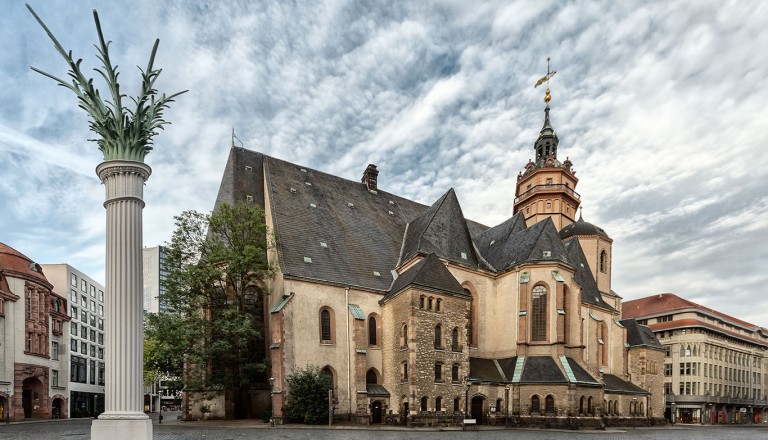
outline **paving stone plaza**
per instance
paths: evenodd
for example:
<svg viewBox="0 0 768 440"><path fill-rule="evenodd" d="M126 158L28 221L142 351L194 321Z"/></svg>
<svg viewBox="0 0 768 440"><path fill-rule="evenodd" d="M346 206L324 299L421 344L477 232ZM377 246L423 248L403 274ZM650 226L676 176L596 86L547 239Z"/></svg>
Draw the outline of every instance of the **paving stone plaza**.
<svg viewBox="0 0 768 440"><path fill-rule="evenodd" d="M270 428L268 424L254 421L177 422L166 416L164 424L158 424L156 413L153 417L153 440L234 440L238 439L339 440L367 439L388 440L402 439L435 440L458 439L508 440L583 439L593 438L603 440L705 440L710 439L747 440L768 438L768 425L714 426L690 425L661 428L646 428L599 431L574 431L483 428L475 432L464 432L455 428L430 429L390 428L362 429L358 426L314 427L303 426ZM9 440L34 438L40 440L58 440L62 439L83 440L90 438L91 419L69 419L24 423L0 424L0 439Z"/></svg>

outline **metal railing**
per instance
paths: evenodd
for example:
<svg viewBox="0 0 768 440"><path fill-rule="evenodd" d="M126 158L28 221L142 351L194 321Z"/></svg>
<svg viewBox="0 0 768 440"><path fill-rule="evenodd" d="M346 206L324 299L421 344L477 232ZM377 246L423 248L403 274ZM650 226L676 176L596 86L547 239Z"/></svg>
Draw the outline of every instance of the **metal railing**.
<svg viewBox="0 0 768 440"><path fill-rule="evenodd" d="M541 192L548 192L563 191L575 198L576 200L580 200L580 195L571 188L570 186L562 184L546 184L542 185L537 185L527 190L515 198L515 203L532 195Z"/></svg>

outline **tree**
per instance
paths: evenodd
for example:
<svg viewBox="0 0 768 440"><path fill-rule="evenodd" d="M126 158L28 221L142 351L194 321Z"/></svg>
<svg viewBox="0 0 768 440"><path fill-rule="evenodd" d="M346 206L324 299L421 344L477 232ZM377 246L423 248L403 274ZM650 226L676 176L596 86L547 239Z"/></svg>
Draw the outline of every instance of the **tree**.
<svg viewBox="0 0 768 440"><path fill-rule="evenodd" d="M321 424L328 420L329 392L331 386L326 375L316 366L309 366L303 369L297 369L287 379L289 391L285 410L285 414L290 421L311 424Z"/></svg>
<svg viewBox="0 0 768 440"><path fill-rule="evenodd" d="M255 383L266 382L265 346L263 337L265 296L272 271L267 258L271 240L267 229L263 209L250 203L239 202L233 205L223 203L210 215L188 210L175 218L176 227L166 257L166 265L171 269L164 282L166 299L170 312L150 318L150 335L157 339L149 348L157 348L159 364L169 359L168 369L176 369L181 358L185 364L184 381L187 388L203 390L215 386L235 391L235 416L239 418L252 416L250 409L250 390Z"/></svg>

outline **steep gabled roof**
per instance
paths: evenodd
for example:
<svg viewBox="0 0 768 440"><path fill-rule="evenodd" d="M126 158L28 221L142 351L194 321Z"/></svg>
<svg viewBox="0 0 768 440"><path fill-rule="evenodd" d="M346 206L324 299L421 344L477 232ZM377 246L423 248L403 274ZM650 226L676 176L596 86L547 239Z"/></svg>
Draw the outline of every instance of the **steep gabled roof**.
<svg viewBox="0 0 768 440"><path fill-rule="evenodd" d="M652 330L647 326L639 324L635 319L630 318L619 321L627 330L627 344L631 347L645 346L659 349L663 348L661 344L655 336Z"/></svg>
<svg viewBox="0 0 768 440"><path fill-rule="evenodd" d="M535 224L528 228L513 232L520 227L506 225L511 232L503 241L495 242L492 246L488 240L486 260L497 270L501 272L526 262L559 260L567 263L567 253L551 219L547 219ZM498 234L502 239L504 234ZM485 239L491 236L489 234Z"/></svg>
<svg viewBox="0 0 768 440"><path fill-rule="evenodd" d="M522 211L518 213L498 225L488 229L474 236L473 239L481 255L492 265L491 261L502 261L504 252L504 245L512 235L523 231L527 228Z"/></svg>
<svg viewBox="0 0 768 440"><path fill-rule="evenodd" d="M615 309L604 301L595 281L588 263L577 238L573 237L563 242L567 252L569 263L576 268L576 272L573 278L581 288L581 292L582 302L602 307L611 310Z"/></svg>
<svg viewBox="0 0 768 440"><path fill-rule="evenodd" d="M384 191L370 192L365 185L270 157L265 155L263 171L272 208L271 213L281 269L285 275L384 291L388 291L393 279L391 273L397 262L407 219L415 217L424 210L424 206Z"/></svg>
<svg viewBox="0 0 768 440"><path fill-rule="evenodd" d="M460 205L452 187L446 193L424 212L420 214L408 223L404 236L402 250L399 262L401 264L418 254L436 253L441 257L460 264L478 267L480 259L477 257L472 239Z"/></svg>
<svg viewBox="0 0 768 440"><path fill-rule="evenodd" d="M454 295L464 297L471 299L471 296L466 293L460 284L435 254L432 253L417 263L395 279L389 291L381 301L383 303L407 287L412 285L424 288L436 290L450 295Z"/></svg>

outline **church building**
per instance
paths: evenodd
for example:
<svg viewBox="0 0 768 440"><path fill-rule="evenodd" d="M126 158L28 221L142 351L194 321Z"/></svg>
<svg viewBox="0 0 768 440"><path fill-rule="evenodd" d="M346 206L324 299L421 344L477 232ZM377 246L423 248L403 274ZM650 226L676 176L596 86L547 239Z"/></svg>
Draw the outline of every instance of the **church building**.
<svg viewBox="0 0 768 440"><path fill-rule="evenodd" d="M269 291L266 336L272 375L272 413L279 422L289 392L286 378L299 368L318 365L332 382L336 416L359 422L428 425L474 419L480 424L511 423L521 426L569 426L634 425L651 423L663 417L663 349L650 330L632 320L621 320L621 297L611 289L613 239L602 229L584 220L578 212L581 199L576 190L578 181L569 159L560 160L558 138L550 120L548 89L543 127L533 145L534 155L518 176L511 218L492 227L464 218L460 195L450 188L429 207L388 192L377 184L379 170L372 164L366 167L360 181L352 181L242 148L231 148L216 203L246 201L262 206L276 243L269 256L276 272Z"/></svg>

